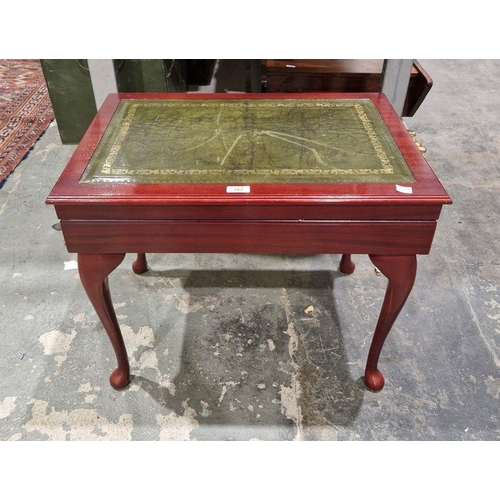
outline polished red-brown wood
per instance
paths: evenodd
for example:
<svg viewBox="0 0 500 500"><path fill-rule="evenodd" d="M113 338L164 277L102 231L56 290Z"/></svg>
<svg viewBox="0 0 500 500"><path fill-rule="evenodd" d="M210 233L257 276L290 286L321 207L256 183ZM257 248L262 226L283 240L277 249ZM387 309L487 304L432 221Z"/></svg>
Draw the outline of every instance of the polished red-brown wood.
<svg viewBox="0 0 500 500"><path fill-rule="evenodd" d="M340 205L351 214L349 218L366 217L367 210L377 207L382 213L395 215L395 207L413 206L428 212L426 219L430 217L436 218L443 204L450 203L450 199L432 171L390 103L383 94L371 93L344 94L340 93L308 94L284 94L213 94L113 94L108 97L48 198L46 203L55 204L58 215L62 218L87 218L87 212L93 206L108 209L123 213L124 218L134 218L134 210L152 213L152 207L168 206L168 210L187 208L185 218L203 219L203 207L212 206L212 213L219 215L227 207L242 207L239 211L247 214L245 218L276 218L277 207L312 206L307 217L320 218L315 212L318 208L331 210ZM225 194L225 184L152 184L78 183L120 100L128 98L141 99L309 99L372 99L417 180L411 186L414 192L410 195L398 192L393 183L279 184L253 184L251 194ZM64 211L64 207L71 207L71 215Z"/></svg>
<svg viewBox="0 0 500 500"><path fill-rule="evenodd" d="M128 385L130 373L128 358L124 342L118 323L111 298L108 282L108 276L123 260L126 254L122 253L90 254L78 253L78 262L79 275L85 290L109 337L117 359L118 367L111 373L110 383L114 389L122 389Z"/></svg>
<svg viewBox="0 0 500 500"><path fill-rule="evenodd" d="M145 253L138 253L136 259L133 263L132 268L135 274L142 274L146 272L148 270L147 261Z"/></svg>
<svg viewBox="0 0 500 500"><path fill-rule="evenodd" d="M131 204L127 205L119 202L110 202L103 206L94 198L83 206L56 205L57 214L62 219L80 219L84 208L85 220L101 220L105 219L120 220L140 219L155 220L212 220L216 219L227 220L257 220L261 219L278 220L432 220L438 219L443 205L393 204L370 203L369 199L362 203L344 205L340 199L321 200L317 203L303 204L287 204L281 205L248 203L239 205L203 205L199 204L185 205L161 205L161 199L152 199L150 204L144 205Z"/></svg>
<svg viewBox="0 0 500 500"><path fill-rule="evenodd" d="M381 222L377 221L213 221L108 221L63 221L61 225L68 252L76 252L175 253L239 253L302 254L326 253L337 254L365 254L373 252L396 255L405 254L425 254L429 253L436 226L436 221Z"/></svg>
<svg viewBox="0 0 500 500"><path fill-rule="evenodd" d="M341 272L345 274L351 274L354 272L355 268L355 263L352 261L351 254L343 254L340 261L339 268L340 272Z"/></svg>
<svg viewBox="0 0 500 500"><path fill-rule="evenodd" d="M119 365L109 380L114 388L123 388L128 384L130 376L126 350L110 297L108 276L122 261L126 253L136 253L137 257L132 266L134 273L141 274L147 271L146 253L186 252L303 254L326 253L343 254L339 268L345 274L353 273L355 267L351 254L367 254L388 279L388 288L367 361L364 383L372 390L380 390L385 383L377 362L385 340L412 288L416 269L416 255L429 253L442 206L452 202L384 95L370 94L220 94L115 94L108 97L47 199L57 210L68 251L77 253L82 283L110 339ZM394 184L385 183L293 184L253 184L250 194L226 194L225 184L179 184L79 183L80 179L120 101L127 98L142 99L339 99L367 98L374 102L415 177L411 194L398 192Z"/></svg>
<svg viewBox="0 0 500 500"><path fill-rule="evenodd" d="M371 262L388 278L388 286L368 356L365 372L365 383L372 391L380 391L385 383L384 378L378 367L378 362L383 345L394 323L406 301L412 289L415 279L417 267L416 255L391 256L385 255L370 255Z"/></svg>

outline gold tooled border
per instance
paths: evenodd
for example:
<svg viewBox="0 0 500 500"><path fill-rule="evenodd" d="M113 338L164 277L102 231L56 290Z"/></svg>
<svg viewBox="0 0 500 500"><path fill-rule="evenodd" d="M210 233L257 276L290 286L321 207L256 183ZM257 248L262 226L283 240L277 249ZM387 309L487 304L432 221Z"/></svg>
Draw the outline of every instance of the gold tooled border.
<svg viewBox="0 0 500 500"><path fill-rule="evenodd" d="M114 173L111 168L121 148L123 142L127 134L132 122L132 120L138 108L138 104L132 104L122 123L121 127L114 143L104 163L102 168L101 173L105 175L110 175Z"/></svg>
<svg viewBox="0 0 500 500"><path fill-rule="evenodd" d="M254 107L354 107L363 126L366 131L376 155L383 167L382 169L259 169L252 170L239 169L238 174L242 176L249 175L270 176L330 175L346 174L351 175L389 175L394 174L394 169L373 126L362 105L359 101L344 100L332 101L305 101L288 100L282 101L268 100L260 101L246 100ZM130 104L114 142L103 164L100 175L107 176L118 176L122 178L127 175L142 176L161 176L165 175L172 176L202 176L228 173L223 169L139 169L113 168L114 163L130 128L134 117L139 106L147 104L162 107L190 107L194 106L201 107L213 106L218 107L235 106L236 102L214 100L201 102L181 100L169 101L159 101L145 100ZM100 182L113 181L110 179L102 179L94 177L91 182Z"/></svg>

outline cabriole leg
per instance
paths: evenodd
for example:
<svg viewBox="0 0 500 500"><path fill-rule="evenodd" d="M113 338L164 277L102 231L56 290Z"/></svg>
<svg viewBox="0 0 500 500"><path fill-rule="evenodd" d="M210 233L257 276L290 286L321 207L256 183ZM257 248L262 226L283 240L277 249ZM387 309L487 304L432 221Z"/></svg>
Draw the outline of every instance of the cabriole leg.
<svg viewBox="0 0 500 500"><path fill-rule="evenodd" d="M121 389L125 387L129 384L130 372L128 358L122 335L117 320L110 294L108 283L108 277L111 272L116 269L126 256L123 252L119 254L78 254L78 265L80 278L86 292L108 335L113 347L117 360L118 366L111 375L110 383L114 389Z"/></svg>
<svg viewBox="0 0 500 500"><path fill-rule="evenodd" d="M133 271L137 274L141 274L145 273L148 269L146 257L145 253L138 253L137 255L137 259L133 262L132 267Z"/></svg>
<svg viewBox="0 0 500 500"><path fill-rule="evenodd" d="M380 354L384 343L391 329L410 293L414 283L416 274L417 263L415 255L399 256L383 256L369 255L370 258L373 263L388 279L388 284L384 300L368 356L365 374L365 383L368 388L374 391L378 391L382 389L385 383L384 378L377 366Z"/></svg>
<svg viewBox="0 0 500 500"><path fill-rule="evenodd" d="M351 254L343 254L340 262L339 267L340 272L344 273L345 274L351 274L354 272L355 268L355 264L351 259Z"/></svg>

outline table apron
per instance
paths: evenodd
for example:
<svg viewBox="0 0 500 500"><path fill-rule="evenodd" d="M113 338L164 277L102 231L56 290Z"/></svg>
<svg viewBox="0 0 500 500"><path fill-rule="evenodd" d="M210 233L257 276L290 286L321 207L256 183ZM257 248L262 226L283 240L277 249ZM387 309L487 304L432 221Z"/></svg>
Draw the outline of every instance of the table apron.
<svg viewBox="0 0 500 500"><path fill-rule="evenodd" d="M426 204L391 203L365 204L360 205L344 202L317 204L310 205L297 203L291 205L286 203L269 205L247 204L213 205L165 205L149 203L145 205L139 204L121 204L116 200L112 203L104 204L100 198L99 203L66 204L56 205L56 211L59 218L65 220L185 220L246 220L250 221L263 220L327 220L331 221L356 220L385 220L402 221L413 220L417 221L430 220L437 220L441 214L442 203Z"/></svg>
<svg viewBox="0 0 500 500"><path fill-rule="evenodd" d="M429 253L437 221L237 221L192 221L161 221L155 220L103 221L61 220L61 226L68 251L76 253L248 253L271 254L310 254L327 253L376 254L397 255Z"/></svg>

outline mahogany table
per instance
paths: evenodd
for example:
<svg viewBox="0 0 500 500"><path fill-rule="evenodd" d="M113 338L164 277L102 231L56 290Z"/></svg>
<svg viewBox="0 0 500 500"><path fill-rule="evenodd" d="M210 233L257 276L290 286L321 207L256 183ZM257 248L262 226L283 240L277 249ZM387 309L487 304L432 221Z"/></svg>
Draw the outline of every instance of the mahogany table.
<svg viewBox="0 0 500 500"><path fill-rule="evenodd" d="M108 277L129 252L138 254L132 268L137 274L147 271L146 253L195 253L342 254L339 271L349 274L355 270L351 254L366 254L389 281L366 364L365 385L374 392L383 388L384 379L377 365L385 339L411 291L416 273L416 255L429 253L442 206L452 202L385 96L379 93L319 94L109 94L46 201L55 206L68 252L77 253L80 279L113 345L118 365L109 378L113 388L120 389L128 386L130 374L127 352L110 297Z"/></svg>

